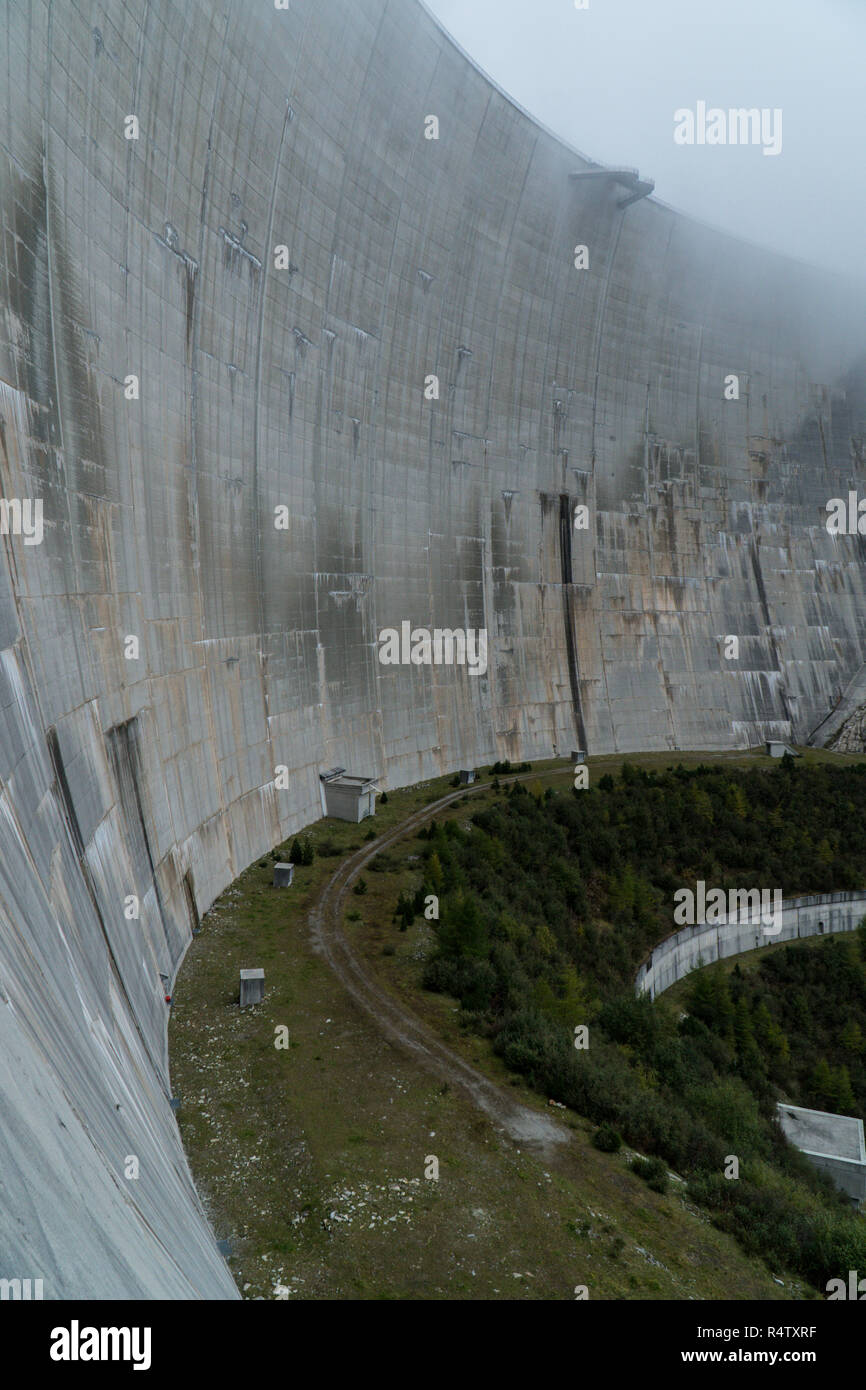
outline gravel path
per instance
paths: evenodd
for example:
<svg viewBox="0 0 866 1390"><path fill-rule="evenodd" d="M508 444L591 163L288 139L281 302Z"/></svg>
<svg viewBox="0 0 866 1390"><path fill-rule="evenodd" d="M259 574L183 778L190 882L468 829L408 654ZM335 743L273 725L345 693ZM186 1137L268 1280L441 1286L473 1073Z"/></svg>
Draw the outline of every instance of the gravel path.
<svg viewBox="0 0 866 1390"><path fill-rule="evenodd" d="M450 1049L422 1021L382 987L350 945L341 927L346 897L354 880L377 854L404 837L458 799L490 788L487 782L476 788L463 788L410 815L405 821L343 862L324 887L310 917L314 948L325 956L336 975L358 1004L372 1017L385 1037L443 1080L462 1089L512 1140L521 1146L546 1154L569 1139L569 1131L550 1117L521 1104ZM500 780L521 781L526 777Z"/></svg>

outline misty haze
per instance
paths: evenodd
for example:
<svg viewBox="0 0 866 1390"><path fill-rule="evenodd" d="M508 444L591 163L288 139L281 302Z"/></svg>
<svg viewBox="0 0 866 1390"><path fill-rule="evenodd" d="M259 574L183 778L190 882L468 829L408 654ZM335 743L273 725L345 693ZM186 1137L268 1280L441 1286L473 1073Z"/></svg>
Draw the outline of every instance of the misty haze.
<svg viewBox="0 0 866 1390"><path fill-rule="evenodd" d="M756 243L864 280L863 225L866 214L866 168L863 157L866 105L863 61L866 50L866 7L854 0L593 0L586 11L576 11L568 0L429 0L428 7L474 60L520 104L588 158L611 165L637 166L656 182L656 196L677 209ZM715 108L782 109L785 142L779 159L762 159L760 149L677 147L673 140L675 110L695 106L700 99Z"/></svg>

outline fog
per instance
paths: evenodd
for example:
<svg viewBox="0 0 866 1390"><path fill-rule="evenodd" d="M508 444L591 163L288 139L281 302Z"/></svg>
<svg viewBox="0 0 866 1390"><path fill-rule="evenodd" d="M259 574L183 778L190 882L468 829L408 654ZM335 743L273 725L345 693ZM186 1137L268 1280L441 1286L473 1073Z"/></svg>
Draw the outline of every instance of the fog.
<svg viewBox="0 0 866 1390"><path fill-rule="evenodd" d="M684 212L770 248L866 280L863 225L866 208L866 81L866 2L856 0L589 0L589 10L575 10L574 0L426 0L441 23L481 67L523 107L584 154L605 164L634 166L657 184L654 196ZM765 154L761 144L676 144L674 113L685 108L697 113L698 103L727 112L736 107L781 112L779 153Z"/></svg>

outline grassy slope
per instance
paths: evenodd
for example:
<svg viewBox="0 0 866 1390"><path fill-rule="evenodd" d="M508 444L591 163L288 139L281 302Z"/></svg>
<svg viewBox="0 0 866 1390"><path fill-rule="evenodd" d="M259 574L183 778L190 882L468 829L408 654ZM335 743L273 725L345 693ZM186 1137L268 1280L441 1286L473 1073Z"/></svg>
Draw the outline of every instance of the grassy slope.
<svg viewBox="0 0 866 1390"><path fill-rule="evenodd" d="M308 907L340 859L317 857L312 867L298 869L292 890L271 889L271 863L253 865L215 904L188 953L176 987L170 1032L173 1090L183 1100L178 1117L192 1170L219 1235L231 1238L234 1276L248 1297L273 1297L277 1285L302 1298L573 1298L576 1284L588 1285L590 1298L790 1298L810 1293L786 1277L784 1288L678 1195L658 1196L627 1170L625 1157L599 1154L587 1141L592 1127L572 1115L573 1141L550 1161L519 1151L458 1091L447 1089L383 1040L311 948L307 926ZM348 900L363 917L345 928L390 989L436 1025L449 1042L496 1078L508 1079L485 1041L460 1035L452 1002L417 989L424 929L418 923L404 935L390 924L390 908L413 870L411 861L395 876L365 872L369 893ZM375 817L378 833L451 788L444 779L392 795ZM236 1003L239 968L265 966L266 1002L241 1014ZM369 828L324 820L312 829L315 842L327 837L344 849L361 845ZM715 760L713 756L658 755L628 759L646 766ZM536 766L541 782L562 782L562 763ZM291 1046L285 1051L273 1047L276 1025L288 1027ZM622 758L593 759L593 775L616 768ZM439 1159L439 1182L424 1178L427 1155ZM723 755L723 761L747 764L749 755ZM450 813L465 819L470 806L461 802ZM521 1086L522 1101L544 1106Z"/></svg>

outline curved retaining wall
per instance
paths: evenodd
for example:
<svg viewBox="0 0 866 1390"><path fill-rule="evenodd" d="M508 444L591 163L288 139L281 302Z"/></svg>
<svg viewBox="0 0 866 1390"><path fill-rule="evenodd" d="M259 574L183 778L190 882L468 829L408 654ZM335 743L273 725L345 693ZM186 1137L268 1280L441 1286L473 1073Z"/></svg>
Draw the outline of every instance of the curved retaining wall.
<svg viewBox="0 0 866 1390"><path fill-rule="evenodd" d="M697 967L762 947L807 937L855 930L866 913L866 893L839 892L783 900L781 929L768 936L760 924L746 921L687 927L663 940L642 964L636 978L637 993L648 993L654 998Z"/></svg>
<svg viewBox="0 0 866 1390"><path fill-rule="evenodd" d="M482 76L414 0L242 0L31 1L5 5L0 33L0 492L44 503L44 537L0 536L0 1049L0 1275L43 1278L46 1296L230 1296L235 1293L193 1190L171 1113L162 975L172 981L197 915L256 856L319 814L319 770L338 764L392 786L498 757L533 758L562 751L736 746L813 727L865 657L866 596L859 538L827 536L824 501L847 491L864 432L864 293L694 224L651 198L623 209L618 185L569 179L588 162L539 127ZM489 631L489 670L380 666L376 636L402 623ZM721 638L740 634L740 660L723 661ZM722 400L723 377L740 374L740 400ZM576 504L588 505L590 530L571 529ZM589 270L574 270L575 244L589 246ZM440 140L423 138L427 115L440 116ZM423 399L426 375L440 377L439 400ZM127 1155L140 1159L138 1180L123 1176ZM138 117L139 139L124 139L126 116Z"/></svg>

